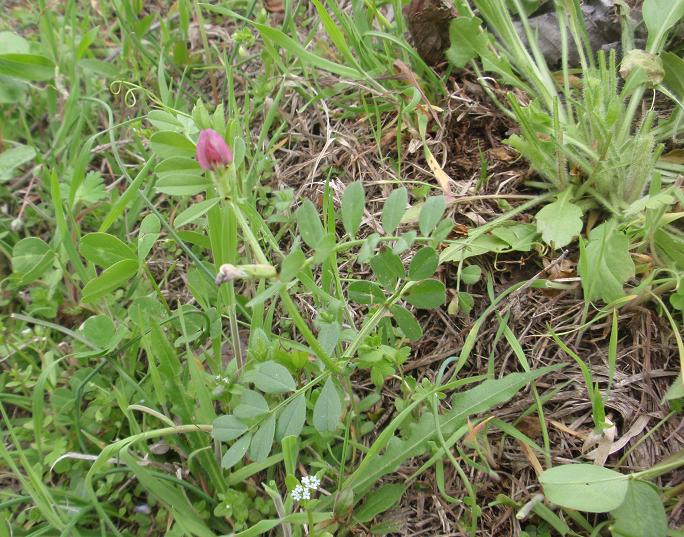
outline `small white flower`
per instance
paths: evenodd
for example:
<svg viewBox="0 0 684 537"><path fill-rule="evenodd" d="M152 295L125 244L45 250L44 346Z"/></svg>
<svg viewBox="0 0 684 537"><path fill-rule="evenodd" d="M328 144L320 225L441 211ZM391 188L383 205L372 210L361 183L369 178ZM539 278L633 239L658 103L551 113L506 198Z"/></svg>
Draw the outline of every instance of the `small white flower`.
<svg viewBox="0 0 684 537"><path fill-rule="evenodd" d="M296 501L301 501L303 497L305 490L301 485L297 485L293 490L291 493L292 498Z"/></svg>
<svg viewBox="0 0 684 537"><path fill-rule="evenodd" d="M319 477L313 476L304 476L302 479L302 483L305 488L310 489L315 491L319 488L321 483Z"/></svg>
<svg viewBox="0 0 684 537"><path fill-rule="evenodd" d="M303 500L308 500L312 497L310 495L310 491L308 488L304 488L303 490L302 497Z"/></svg>

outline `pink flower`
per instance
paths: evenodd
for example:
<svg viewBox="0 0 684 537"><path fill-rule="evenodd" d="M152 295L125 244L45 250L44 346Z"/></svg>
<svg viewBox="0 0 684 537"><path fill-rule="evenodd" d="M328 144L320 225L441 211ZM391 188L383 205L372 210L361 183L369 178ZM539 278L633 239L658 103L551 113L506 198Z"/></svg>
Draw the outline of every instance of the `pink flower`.
<svg viewBox="0 0 684 537"><path fill-rule="evenodd" d="M229 164L233 158L232 152L221 135L213 129L205 129L200 132L196 147L196 157L199 164L204 170L211 170Z"/></svg>

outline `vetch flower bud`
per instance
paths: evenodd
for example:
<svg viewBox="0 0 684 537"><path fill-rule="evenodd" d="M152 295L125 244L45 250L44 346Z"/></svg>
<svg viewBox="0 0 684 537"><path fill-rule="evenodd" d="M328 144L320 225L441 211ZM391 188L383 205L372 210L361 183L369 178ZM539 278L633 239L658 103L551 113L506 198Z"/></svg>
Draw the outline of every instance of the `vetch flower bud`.
<svg viewBox="0 0 684 537"><path fill-rule="evenodd" d="M204 170L212 170L230 164L233 159L232 152L221 135L213 129L205 129L200 132L196 147L196 157L199 164Z"/></svg>

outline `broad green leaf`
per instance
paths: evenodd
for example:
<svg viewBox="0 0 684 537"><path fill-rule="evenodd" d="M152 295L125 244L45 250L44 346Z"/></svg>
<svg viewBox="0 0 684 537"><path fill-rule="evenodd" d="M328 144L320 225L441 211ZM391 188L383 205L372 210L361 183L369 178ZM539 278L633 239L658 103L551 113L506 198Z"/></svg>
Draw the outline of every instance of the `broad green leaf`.
<svg viewBox="0 0 684 537"><path fill-rule="evenodd" d="M239 403L234 409L233 414L240 419L250 419L265 414L270 410L267 402L261 394L252 390L245 390L245 392L241 394Z"/></svg>
<svg viewBox="0 0 684 537"><path fill-rule="evenodd" d="M599 298L606 302L610 302L624 296L623 284L635 274L635 266L629 254L629 240L627 236L617 229L614 222L609 221L591 230L588 243L581 245L578 272L582 279L585 299L589 301Z"/></svg>
<svg viewBox="0 0 684 537"><path fill-rule="evenodd" d="M340 420L342 412L342 407L339 395L331 378L328 378L325 383L314 406L313 415L313 426L320 432L332 432L336 431L340 424Z"/></svg>
<svg viewBox="0 0 684 537"><path fill-rule="evenodd" d="M222 459L221 466L224 469L230 469L242 460L246 453L252 440L252 435L249 433L241 437L227 450Z"/></svg>
<svg viewBox="0 0 684 537"><path fill-rule="evenodd" d="M224 415L216 418L213 422L212 437L217 440L224 442L234 440L246 432L247 432L248 428L244 423L232 415Z"/></svg>
<svg viewBox="0 0 684 537"><path fill-rule="evenodd" d="M583 225L581 208L571 202L572 193L571 189L567 189L559 195L557 200L541 209L536 215L537 229L545 242L555 248L561 248L568 245L581 231Z"/></svg>
<svg viewBox="0 0 684 537"><path fill-rule="evenodd" d="M342 197L341 206L341 212L344 229L351 239L354 239L361 223L365 206L365 195L362 183L357 181L348 185L345 189Z"/></svg>
<svg viewBox="0 0 684 537"><path fill-rule="evenodd" d="M466 292L460 291L457 298L458 302L458 310L463 312L467 314L471 312L474 306L474 298L471 294Z"/></svg>
<svg viewBox="0 0 684 537"><path fill-rule="evenodd" d="M482 235L475 238L469 238L452 241L448 247L440 253L440 263L449 262L460 262L466 259L489 253L498 253L508 251L509 247L507 243L496 237L489 235Z"/></svg>
<svg viewBox="0 0 684 537"><path fill-rule="evenodd" d="M668 530L668 518L662 502L658 493L651 485L645 482L636 480L630 480L625 498L622 505L610 512L615 521L611 528L614 535L621 537L666 537Z"/></svg>
<svg viewBox="0 0 684 537"><path fill-rule="evenodd" d="M397 324L407 338L413 341L417 341L422 337L423 333L422 328L411 312L402 306L396 304L391 306L390 310Z"/></svg>
<svg viewBox="0 0 684 537"><path fill-rule="evenodd" d="M259 365L252 378L255 385L258 389L265 393L284 393L296 390L296 385L294 380L288 370L284 366L273 361L266 361Z"/></svg>
<svg viewBox="0 0 684 537"><path fill-rule="evenodd" d="M381 218L382 222L382 227L387 235L392 235L400 223L403 216L407 209L408 197L407 189L404 186L391 192L384 205Z"/></svg>
<svg viewBox="0 0 684 537"><path fill-rule="evenodd" d="M122 286L137 273L138 267L137 259L123 259L106 268L99 276L89 281L84 287L82 291L82 301L86 303L92 302L109 294L118 288Z"/></svg>
<svg viewBox="0 0 684 537"><path fill-rule="evenodd" d="M0 34L0 54L15 53L28 53L30 50L30 46L28 41L22 37L10 31L2 31Z"/></svg>
<svg viewBox="0 0 684 537"><path fill-rule="evenodd" d="M403 298L409 303L421 309L431 309L439 307L444 304L446 297L446 289L444 283L435 279L429 279L418 282L409 289L407 294Z"/></svg>
<svg viewBox="0 0 684 537"><path fill-rule="evenodd" d="M0 72L5 76L30 81L42 81L52 79L55 74L55 65L49 58L35 54L21 53L10 53L6 54L0 54Z"/></svg>
<svg viewBox="0 0 684 537"><path fill-rule="evenodd" d="M173 222L175 227L178 228L189 224L200 218L208 212L214 206L219 203L220 198L216 197L194 204L189 207L176 216Z"/></svg>
<svg viewBox="0 0 684 537"><path fill-rule="evenodd" d="M152 110L147 114L147 118L153 126L161 131L171 131L178 132L182 131L183 127L182 123L172 114L163 110Z"/></svg>
<svg viewBox="0 0 684 537"><path fill-rule="evenodd" d="M47 243L36 237L28 237L17 242L14 246L12 254L12 262L13 272L21 277L20 282L23 285L30 283L41 277L51 266L55 256L54 252Z"/></svg>
<svg viewBox="0 0 684 537"><path fill-rule="evenodd" d="M380 286L373 282L367 281L354 281L349 284L347 291L349 300L361 304L371 305L376 304L381 304L385 302L385 296Z"/></svg>
<svg viewBox="0 0 684 537"><path fill-rule="evenodd" d="M513 251L530 251L534 243L538 237L537 227L532 224L525 224L521 223L508 226L499 226L492 230L492 234L508 244Z"/></svg>
<svg viewBox="0 0 684 537"><path fill-rule="evenodd" d="M79 246L79 251L84 258L98 266L106 268L122 260L136 260L137 256L129 246L115 236L105 233L95 232L85 235L81 240Z"/></svg>
<svg viewBox="0 0 684 537"><path fill-rule="evenodd" d="M354 512L354 519L361 523L368 523L378 515L388 510L400 500L406 489L406 486L401 484L389 484L381 487L376 491L368 495L366 500L363 505Z"/></svg>
<svg viewBox="0 0 684 537"><path fill-rule="evenodd" d="M551 502L566 508L595 513L601 513L611 511L619 507L623 502L626 496L629 483L628 476L603 467L591 464L568 464L549 469L544 471L539 478L540 482L543 486L546 498Z"/></svg>
<svg viewBox="0 0 684 537"><path fill-rule="evenodd" d="M409 279L415 281L431 277L437 269L439 261L439 256L434 248L427 246L417 251L410 263L408 271Z"/></svg>
<svg viewBox="0 0 684 537"><path fill-rule="evenodd" d="M12 147L0 153L0 182L4 182L12 177L12 172L17 168L33 160L37 154L33 147L24 145L17 145L19 146Z"/></svg>
<svg viewBox="0 0 684 537"><path fill-rule="evenodd" d="M87 318L79 328L79 331L82 332L83 336L98 347L102 349L112 348L118 341L115 325L111 319L105 315L94 315Z"/></svg>
<svg viewBox="0 0 684 537"><path fill-rule="evenodd" d="M664 229L658 229L655 234L655 241L659 257L669 265L673 265L680 270L684 270L684 236L680 234Z"/></svg>
<svg viewBox="0 0 684 537"><path fill-rule="evenodd" d="M446 201L443 195L438 196L433 196L426 199L421 209L419 217L419 227L421 235L428 236L435 228L441 219L446 209Z"/></svg>
<svg viewBox="0 0 684 537"><path fill-rule="evenodd" d="M310 200L306 199L302 203L295 215L297 220L298 227L303 241L313 250L324 236L324 230L315 206Z"/></svg>
<svg viewBox="0 0 684 537"><path fill-rule="evenodd" d="M276 432L276 439L279 441L288 436L299 437L304 426L306 418L306 400L304 394L300 394L293 399L281 412L278 418Z"/></svg>
<svg viewBox="0 0 684 537"><path fill-rule="evenodd" d="M153 152L161 158L182 157L194 157L196 152L194 143L185 136L177 132L171 131L160 131L153 134L150 139L150 146Z"/></svg>
<svg viewBox="0 0 684 537"><path fill-rule="evenodd" d="M270 453L274 439L276 423L276 418L274 414L272 414L263 422L255 434L251 443L249 451L249 458L256 462L260 462L266 459Z"/></svg>
<svg viewBox="0 0 684 537"><path fill-rule="evenodd" d="M388 288L394 287L398 279L404 277L404 268L400 258L389 249L385 249L370 260L370 264L373 271L379 282L384 286Z"/></svg>
<svg viewBox="0 0 684 537"><path fill-rule="evenodd" d="M480 266L476 265L468 265L461 270L460 278L463 283L467 285L472 285L476 283L480 280L481 276L481 270Z"/></svg>
<svg viewBox="0 0 684 537"><path fill-rule="evenodd" d="M137 245L138 261L141 266L154 245L160 234L161 224L159 219L156 215L151 213L145 216L140 225L138 233Z"/></svg>
<svg viewBox="0 0 684 537"><path fill-rule="evenodd" d="M663 38L672 27L680 21L684 16L684 0L644 0L642 11L642 16L648 32L647 46L650 52L658 53L660 50L651 50L651 47L662 45Z"/></svg>
<svg viewBox="0 0 684 537"><path fill-rule="evenodd" d="M173 172L166 173L156 182L155 188L158 192L172 196L190 196L198 194L207 190L211 185L211 180L205 176L182 171L177 173Z"/></svg>

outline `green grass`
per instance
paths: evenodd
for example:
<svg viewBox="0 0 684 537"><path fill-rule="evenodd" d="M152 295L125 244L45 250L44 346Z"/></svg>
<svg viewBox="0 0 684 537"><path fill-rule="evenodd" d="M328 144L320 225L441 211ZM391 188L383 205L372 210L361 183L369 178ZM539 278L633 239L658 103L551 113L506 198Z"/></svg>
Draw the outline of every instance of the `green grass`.
<svg viewBox="0 0 684 537"><path fill-rule="evenodd" d="M396 510L412 510L419 495L435 510L448 506L450 529L469 535L490 531L493 520L508 508L508 527L532 534L601 535L602 519L584 511L610 512L610 523L631 525L629 502L641 504L656 531L677 516L677 484L668 478L682 463L680 452L668 445L669 458L638 468L619 451L599 470L558 434L558 396L589 411L582 433L606 445L614 397L626 397L618 380L629 372L630 316L646 307L674 344L664 347L667 374L681 372L682 268L680 167L659 158L681 127L679 110L658 123L653 111L636 121L646 90L641 79L617 95L616 58L587 56L582 95L556 85L551 72L509 35L512 72L497 71L501 83L527 90L533 104L499 100L521 133L511 141L537 174L513 193L496 191L493 157L474 143L473 189L452 197L457 183L442 170L440 144L452 119L445 110L452 74L428 67L407 42L401 2L285 2L283 14L270 14L259 3L223 1L212 4L180 0L157 11L139 0L92 3L73 0L61 4L13 2L0 19L0 256L3 336L0 342L0 536L75 535L304 535L395 534L415 523L388 516ZM233 151L231 164L203 171L196 160L196 138L205 128L218 131ZM655 401L665 418L633 442L661 439L681 409L681 379L668 378L666 401ZM518 313L522 298L540 301L559 293L568 299L531 334ZM577 262L584 295L549 271L565 257ZM529 464L524 477L530 493L513 493L511 451ZM666 50L667 34L658 33L649 48L670 66L682 61ZM606 365L586 353L598 329L604 329ZM501 265L524 258L536 268L534 278L521 270L503 278ZM507 24L508 9L474 1L483 14L488 6ZM604 109L615 105L621 122L607 125ZM633 170L634 186L618 192L626 170ZM677 102L677 87L664 83L661 90ZM422 531L443 532L436 518ZM574 379L582 379L578 393L566 394ZM601 156L591 142L604 137ZM219 286L216 276L237 273ZM314 474L322 484L306 486Z"/></svg>

